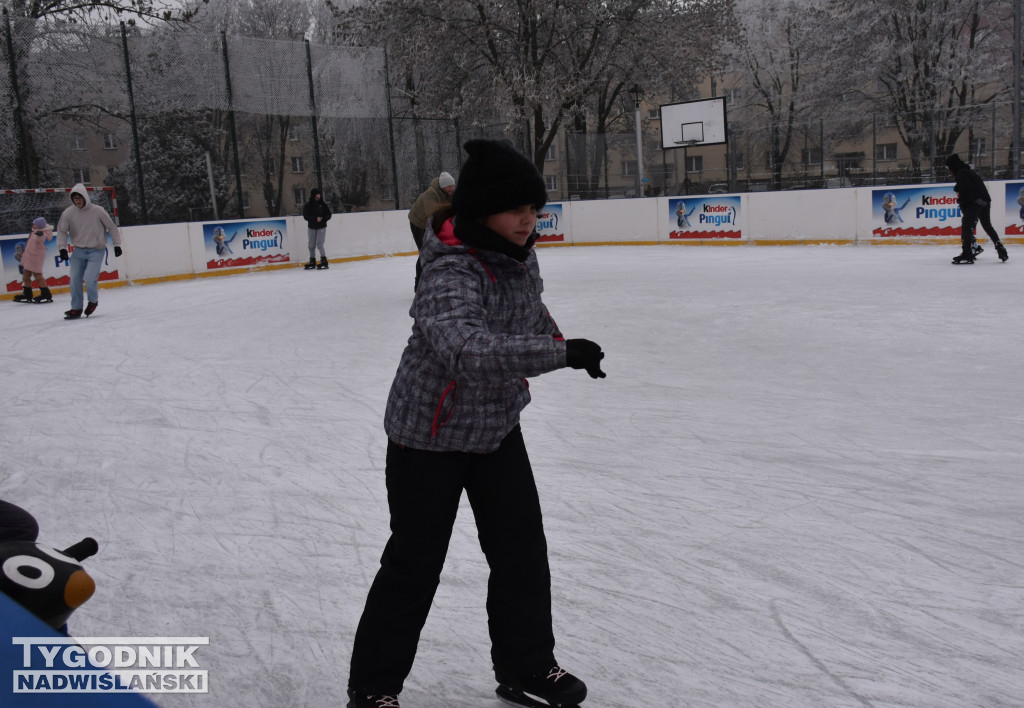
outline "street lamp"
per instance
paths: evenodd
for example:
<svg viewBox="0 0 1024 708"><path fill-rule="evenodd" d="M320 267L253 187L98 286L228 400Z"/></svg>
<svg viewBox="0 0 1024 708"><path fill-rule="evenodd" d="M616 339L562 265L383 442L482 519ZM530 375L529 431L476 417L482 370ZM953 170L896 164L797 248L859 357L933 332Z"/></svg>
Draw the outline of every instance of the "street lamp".
<svg viewBox="0 0 1024 708"><path fill-rule="evenodd" d="M642 140L641 131L640 105L643 98L643 89L637 84L636 84L627 92L632 96L635 106L635 121L636 143L637 165L637 195L642 197L643 169Z"/></svg>

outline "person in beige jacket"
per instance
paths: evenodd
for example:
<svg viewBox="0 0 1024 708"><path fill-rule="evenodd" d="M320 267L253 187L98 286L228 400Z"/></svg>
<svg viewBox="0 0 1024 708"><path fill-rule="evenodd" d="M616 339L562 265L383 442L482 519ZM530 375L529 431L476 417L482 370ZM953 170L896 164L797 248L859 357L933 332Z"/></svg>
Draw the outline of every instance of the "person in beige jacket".
<svg viewBox="0 0 1024 708"><path fill-rule="evenodd" d="M417 198L409 212L410 227L418 251L422 252L425 229L430 217L437 208L450 202L456 185L455 180L449 172L441 172L439 176L431 181L430 186ZM414 284L414 291L418 286L422 270L422 266L418 257L416 265L416 272Z"/></svg>
<svg viewBox="0 0 1024 708"><path fill-rule="evenodd" d="M65 312L65 319L77 319L83 314L82 301L83 280L89 302L83 312L88 318L98 306L98 277L106 256L107 233L109 233L114 245L114 255L119 258L122 254L120 231L110 216L101 206L92 203L84 184L78 183L71 190L70 197L72 204L63 211L58 222L57 231L57 242L61 259L67 263L69 239L73 249L70 258L70 279L71 309Z"/></svg>

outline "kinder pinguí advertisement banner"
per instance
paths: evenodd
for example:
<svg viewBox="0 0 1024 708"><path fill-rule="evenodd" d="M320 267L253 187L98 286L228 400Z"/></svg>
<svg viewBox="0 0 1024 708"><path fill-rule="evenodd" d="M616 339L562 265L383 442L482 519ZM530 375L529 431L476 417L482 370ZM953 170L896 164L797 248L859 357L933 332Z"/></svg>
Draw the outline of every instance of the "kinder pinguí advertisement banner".
<svg viewBox="0 0 1024 708"><path fill-rule="evenodd" d="M221 222L203 224L203 238L206 257L206 266L208 270L290 262L290 257L286 247L287 223L285 219L264 220Z"/></svg>
<svg viewBox="0 0 1024 708"><path fill-rule="evenodd" d="M730 197L711 197L671 198L668 202L670 230L668 235L670 239L738 239L742 237L742 231L739 224L741 202L738 196Z"/></svg>
<svg viewBox="0 0 1024 708"><path fill-rule="evenodd" d="M23 287L23 271L20 261L28 235L0 238L0 263L2 263L3 279L6 292L20 292ZM66 263L60 259L55 237L45 243L46 251L43 273L49 288L68 286L70 282L70 261ZM108 243L103 263L98 277L99 282L116 281L122 279L117 265L117 260L113 254L113 245L108 234ZM69 254L74 252L74 246L68 246ZM37 287L34 280L32 287Z"/></svg>
<svg viewBox="0 0 1024 708"><path fill-rule="evenodd" d="M956 193L951 185L904 188L872 189L872 236L885 238L959 236L962 213L958 205Z"/></svg>
<svg viewBox="0 0 1024 708"><path fill-rule="evenodd" d="M536 229L539 237L537 242L564 242L567 229L563 217L563 209L561 204L547 204L538 214Z"/></svg>
<svg viewBox="0 0 1024 708"><path fill-rule="evenodd" d="M1006 182L1005 187L1005 214L1004 235L1009 236L1017 236L1024 235L1024 182Z"/></svg>

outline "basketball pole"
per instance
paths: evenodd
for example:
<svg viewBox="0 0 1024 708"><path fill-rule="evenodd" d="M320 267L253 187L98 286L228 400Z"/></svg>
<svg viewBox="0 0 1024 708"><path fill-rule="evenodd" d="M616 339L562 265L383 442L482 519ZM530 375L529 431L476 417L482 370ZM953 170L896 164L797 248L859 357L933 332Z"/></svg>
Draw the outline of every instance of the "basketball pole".
<svg viewBox="0 0 1024 708"><path fill-rule="evenodd" d="M642 190L643 178L643 166L642 143L640 106L643 95L643 91L637 83L629 92L633 97L635 105L635 123L637 166L637 197L643 196Z"/></svg>

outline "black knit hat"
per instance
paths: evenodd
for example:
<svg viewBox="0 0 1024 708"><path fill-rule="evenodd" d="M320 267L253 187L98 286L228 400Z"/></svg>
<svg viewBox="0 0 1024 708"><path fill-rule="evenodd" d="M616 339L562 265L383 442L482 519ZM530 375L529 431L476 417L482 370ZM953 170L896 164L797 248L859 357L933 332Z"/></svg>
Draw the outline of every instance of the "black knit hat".
<svg viewBox="0 0 1024 708"><path fill-rule="evenodd" d="M534 164L523 155L507 140L497 141L479 139L466 142L464 148L469 156L460 171L458 183L452 197L452 206L456 214L477 218L513 209L529 203L540 209L547 203L547 194L544 181Z"/></svg>
<svg viewBox="0 0 1024 708"><path fill-rule="evenodd" d="M951 171L955 172L964 167L969 167L957 154L952 154L946 159L945 164Z"/></svg>

